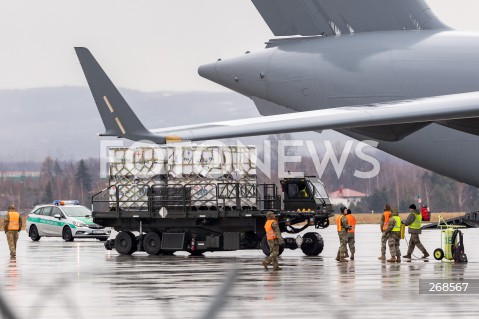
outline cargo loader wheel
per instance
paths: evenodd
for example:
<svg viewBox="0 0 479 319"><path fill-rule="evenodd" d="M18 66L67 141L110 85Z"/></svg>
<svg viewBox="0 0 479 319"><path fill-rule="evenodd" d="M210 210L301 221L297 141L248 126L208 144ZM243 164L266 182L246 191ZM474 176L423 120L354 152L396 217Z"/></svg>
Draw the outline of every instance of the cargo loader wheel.
<svg viewBox="0 0 479 319"><path fill-rule="evenodd" d="M145 252L149 254L150 255L157 255L160 253L161 249L161 239L159 235L157 233L153 232L149 232L145 237L143 241L143 245Z"/></svg>
<svg viewBox="0 0 479 319"><path fill-rule="evenodd" d="M126 232L122 231L117 235L114 242L116 251L120 254L123 255L130 255L134 253L136 251L137 247L137 241L135 236L130 232Z"/></svg>
<svg viewBox="0 0 479 319"><path fill-rule="evenodd" d="M265 255L268 256L270 255L270 250L266 235L264 236L260 244L260 247ZM283 255L282 254L284 250L284 245L281 245L279 251L279 255Z"/></svg>
<svg viewBox="0 0 479 319"><path fill-rule="evenodd" d="M438 260L442 260L444 257L444 251L440 248L439 248L435 250L433 254L435 259Z"/></svg>
<svg viewBox="0 0 479 319"><path fill-rule="evenodd" d="M319 255L322 251L324 247L324 243L323 239L321 235L317 233L309 232L310 233L306 233L303 237L303 242L301 245L301 249L305 255L310 256L315 256Z"/></svg>

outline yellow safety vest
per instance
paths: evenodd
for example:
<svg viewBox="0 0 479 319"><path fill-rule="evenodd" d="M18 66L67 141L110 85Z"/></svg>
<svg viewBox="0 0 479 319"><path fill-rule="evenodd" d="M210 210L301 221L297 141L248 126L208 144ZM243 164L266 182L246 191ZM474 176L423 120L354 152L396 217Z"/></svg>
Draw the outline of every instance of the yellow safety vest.
<svg viewBox="0 0 479 319"><path fill-rule="evenodd" d="M395 225L393 229L392 228L392 232L400 232L401 230L401 220L399 216L392 216L392 217L395 221Z"/></svg>
<svg viewBox="0 0 479 319"><path fill-rule="evenodd" d="M16 231L20 230L20 222L19 224L20 215L18 212L14 211L9 211L8 214L9 218L8 231Z"/></svg>
<svg viewBox="0 0 479 319"><path fill-rule="evenodd" d="M307 192L306 189L302 189L299 193L300 197L306 198L309 197Z"/></svg>
<svg viewBox="0 0 479 319"><path fill-rule="evenodd" d="M417 230L421 229L422 223L422 215L420 214L415 214L415 218L414 222L409 225L409 228Z"/></svg>

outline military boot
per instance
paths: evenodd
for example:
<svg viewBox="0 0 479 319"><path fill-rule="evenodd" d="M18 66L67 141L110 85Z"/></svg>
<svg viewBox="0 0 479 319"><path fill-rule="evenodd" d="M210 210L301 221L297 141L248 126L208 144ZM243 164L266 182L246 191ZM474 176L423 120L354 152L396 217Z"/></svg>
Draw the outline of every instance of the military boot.
<svg viewBox="0 0 479 319"><path fill-rule="evenodd" d="M396 260L397 263L401 263L401 258L402 257L398 256L397 255Z"/></svg>
<svg viewBox="0 0 479 319"><path fill-rule="evenodd" d="M355 253L351 253L351 255L350 260L354 260Z"/></svg>
<svg viewBox="0 0 479 319"><path fill-rule="evenodd" d="M404 255L403 258L407 259L411 259L411 257L412 259L411 254L407 253L409 254Z"/></svg>
<svg viewBox="0 0 479 319"><path fill-rule="evenodd" d="M342 257L337 261L342 262L348 262L348 259L344 258L346 257Z"/></svg>
<svg viewBox="0 0 479 319"><path fill-rule="evenodd" d="M386 259L387 258L383 255L379 257L378 256L378 260L385 261Z"/></svg>
<svg viewBox="0 0 479 319"><path fill-rule="evenodd" d="M263 265L265 270L268 270L268 263L266 260L262 262L262 266Z"/></svg>
<svg viewBox="0 0 479 319"><path fill-rule="evenodd" d="M392 256L391 258L387 260L387 262L394 263L396 262L396 257Z"/></svg>
<svg viewBox="0 0 479 319"><path fill-rule="evenodd" d="M425 254L420 258L424 259L427 259L429 256L428 252L426 251L422 254Z"/></svg>
<svg viewBox="0 0 479 319"><path fill-rule="evenodd" d="M278 262L278 261L273 261L273 270L282 270L281 266L280 268Z"/></svg>

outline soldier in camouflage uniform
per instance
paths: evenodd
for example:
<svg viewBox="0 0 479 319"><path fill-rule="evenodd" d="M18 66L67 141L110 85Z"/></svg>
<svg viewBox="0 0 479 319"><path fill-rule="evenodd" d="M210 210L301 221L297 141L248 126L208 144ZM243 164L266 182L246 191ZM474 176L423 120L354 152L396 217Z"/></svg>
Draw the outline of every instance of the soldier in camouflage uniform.
<svg viewBox="0 0 479 319"><path fill-rule="evenodd" d="M347 234L348 241L349 251L350 249L351 255L350 260L354 260L355 256L355 232L356 220L350 209L346 209L347 213L346 212L346 217L348 221L348 226L349 224L350 228L348 231L348 236Z"/></svg>
<svg viewBox="0 0 479 319"><path fill-rule="evenodd" d="M282 270L279 266L278 259L280 246L284 244L284 241L281 235L281 230L280 232L279 226L276 220L275 221L275 216L273 212L269 212L266 214L267 220L264 227L265 229L269 247L270 249L270 255L265 258L262 264L267 271L268 269L268 265L273 264L273 270Z"/></svg>
<svg viewBox="0 0 479 319"><path fill-rule="evenodd" d="M16 210L16 208L14 205L10 205L7 213L4 218L4 228L6 235L10 251L11 258L16 258L16 250L17 242L20 231L22 227L22 219L20 215Z"/></svg>
<svg viewBox="0 0 479 319"><path fill-rule="evenodd" d="M386 232L387 232L389 249L391 254L391 258L386 261L389 262L396 262L401 263L400 241L401 237L400 231L401 233L401 221L397 211L393 211L390 218Z"/></svg>
<svg viewBox="0 0 479 319"><path fill-rule="evenodd" d="M381 217L380 225L380 229L382 233L381 242L381 256L377 259L384 261L386 260L386 245L388 241L388 234L387 229L388 225L391 215L392 210L389 204L385 204L384 211Z"/></svg>
<svg viewBox="0 0 479 319"><path fill-rule="evenodd" d="M346 218L347 210L344 206L341 209L341 215L338 215L336 221L339 239L340 241L340 245L336 259L337 261L341 262L345 262L349 261L346 258L347 254L348 232L351 228L348 223L347 216Z"/></svg>
<svg viewBox="0 0 479 319"><path fill-rule="evenodd" d="M421 242L419 236L421 233L422 220L422 216L420 212L415 208L417 207L413 204L409 207L411 212L407 218L404 222L405 225L408 226L408 233L412 235L410 237L409 244L407 254L403 257L407 259L411 259L411 256L416 246L420 249L423 254L422 259L425 259L429 257L429 254Z"/></svg>

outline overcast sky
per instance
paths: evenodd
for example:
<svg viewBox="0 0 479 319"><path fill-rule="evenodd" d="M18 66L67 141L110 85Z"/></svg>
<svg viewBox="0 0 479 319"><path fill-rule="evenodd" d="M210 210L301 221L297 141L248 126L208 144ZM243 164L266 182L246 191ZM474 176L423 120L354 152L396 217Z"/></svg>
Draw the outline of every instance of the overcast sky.
<svg viewBox="0 0 479 319"><path fill-rule="evenodd" d="M273 35L249 0L42 0L1 0L0 5L0 75L0 89L25 88L70 85L87 85L73 49L74 45L89 47L117 86L146 91L192 91L207 90L214 91L227 90L198 76L197 69L201 64L215 61L219 57L232 57L245 52L261 50L265 42ZM476 16L479 11L479 0L428 0L429 5L441 19L454 28L479 31L479 21Z"/></svg>

